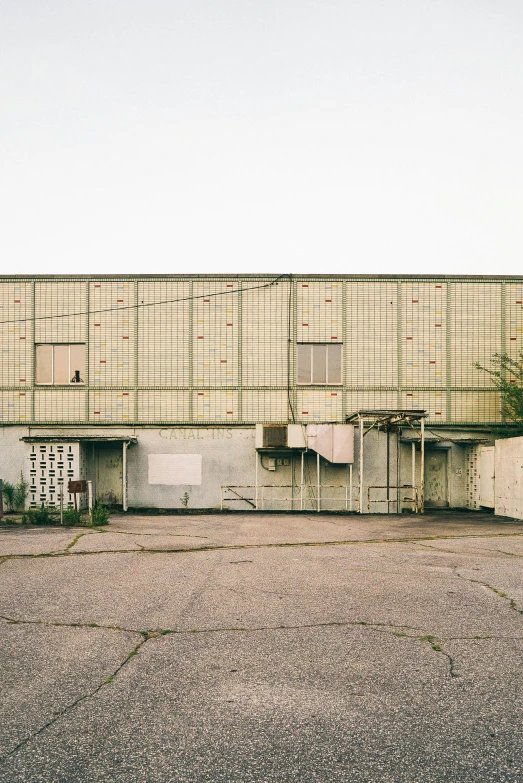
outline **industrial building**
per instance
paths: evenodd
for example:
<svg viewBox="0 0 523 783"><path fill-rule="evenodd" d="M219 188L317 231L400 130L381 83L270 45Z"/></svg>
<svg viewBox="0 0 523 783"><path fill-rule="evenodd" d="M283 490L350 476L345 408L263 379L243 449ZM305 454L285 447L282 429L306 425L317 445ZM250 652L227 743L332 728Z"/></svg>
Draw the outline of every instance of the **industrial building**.
<svg viewBox="0 0 523 783"><path fill-rule="evenodd" d="M91 480L97 500L126 508L200 508L383 511L398 512L426 507L492 507L488 478L493 458L491 424L500 425L500 397L487 374L475 368L475 362L487 367L496 351L516 355L523 346L523 278L438 276L272 275L14 276L0 277L0 478L15 482L22 471L29 483L28 505L56 505L68 478Z"/></svg>

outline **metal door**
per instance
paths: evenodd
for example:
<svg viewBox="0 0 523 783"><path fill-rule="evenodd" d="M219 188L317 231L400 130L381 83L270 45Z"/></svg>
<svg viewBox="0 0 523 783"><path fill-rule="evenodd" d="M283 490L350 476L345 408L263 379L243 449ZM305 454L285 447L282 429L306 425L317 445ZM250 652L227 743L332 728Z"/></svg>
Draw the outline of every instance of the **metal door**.
<svg viewBox="0 0 523 783"><path fill-rule="evenodd" d="M495 452L495 447L491 446L487 447L483 446L480 451L480 505L489 508L494 508L495 504L495 464L494 460Z"/></svg>
<svg viewBox="0 0 523 783"><path fill-rule="evenodd" d="M123 470L122 445L98 443L95 447L95 492L97 502L108 505L121 505L123 501Z"/></svg>
<svg viewBox="0 0 523 783"><path fill-rule="evenodd" d="M425 454L425 506L431 508L445 507L449 506L448 495L447 456L447 450L443 449L428 449Z"/></svg>

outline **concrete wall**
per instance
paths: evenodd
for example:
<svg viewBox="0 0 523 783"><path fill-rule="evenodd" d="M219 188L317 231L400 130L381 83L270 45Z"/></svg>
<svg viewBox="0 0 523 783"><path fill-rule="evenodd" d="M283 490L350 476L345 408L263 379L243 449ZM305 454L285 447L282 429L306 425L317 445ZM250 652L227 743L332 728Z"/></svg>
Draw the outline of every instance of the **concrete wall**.
<svg viewBox="0 0 523 783"><path fill-rule="evenodd" d="M496 440L495 445L495 515L506 516L523 520L523 437Z"/></svg>
<svg viewBox="0 0 523 783"><path fill-rule="evenodd" d="M18 481L21 470L27 470L30 445L20 439L27 436L54 437L136 437L138 442L129 446L127 454L128 507L181 508L183 495L188 492L188 508L220 508L222 485L248 488L236 490L242 497L253 498L255 494L256 466L258 462L259 508L262 500L262 484L265 510L294 509L317 510L317 461L315 452L308 452L303 461L306 490L300 491L302 462L300 452L283 451L259 456L255 449L255 430L253 426L229 427L198 426L152 427L54 427L0 426L0 478L13 482ZM427 450L446 448L449 507L476 507L470 485L475 479L469 475L469 457L475 446L469 442L459 443L459 437L470 437L470 431L440 430L440 441L427 442ZM386 486L386 434L373 429L366 434L364 442L364 485L363 490L364 512L368 507L368 488ZM325 510L343 510L349 497L350 469L348 465L334 465L320 458L321 484L321 506ZM150 458L166 463L176 455L180 456L179 464L201 464L201 476L196 477L196 483L160 484L150 482ZM404 430L399 441L394 433L390 438L389 478L391 487L397 484L398 448L400 484L411 484L411 443L402 440L411 430ZM359 436L356 428L354 464L352 474L352 510L358 510L359 460ZM384 514L388 508L385 489L372 489L370 511ZM85 475L74 477L95 480L91 449L86 447ZM236 496L229 492L225 507L241 510L252 508L247 501L233 500ZM404 490L399 492L401 508L408 509L410 493ZM416 451L416 485L420 480L420 447ZM271 465L269 457L276 459L275 470L268 470ZM397 498L396 490L391 489L390 498ZM390 511L396 512L396 504L390 504Z"/></svg>

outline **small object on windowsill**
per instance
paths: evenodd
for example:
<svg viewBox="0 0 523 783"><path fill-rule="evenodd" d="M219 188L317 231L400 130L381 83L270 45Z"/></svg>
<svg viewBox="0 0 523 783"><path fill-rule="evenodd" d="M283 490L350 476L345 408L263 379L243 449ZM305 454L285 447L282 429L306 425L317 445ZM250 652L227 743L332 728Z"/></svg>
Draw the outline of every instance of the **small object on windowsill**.
<svg viewBox="0 0 523 783"><path fill-rule="evenodd" d="M73 378L71 379L71 383L84 383L80 376L80 371L76 369Z"/></svg>

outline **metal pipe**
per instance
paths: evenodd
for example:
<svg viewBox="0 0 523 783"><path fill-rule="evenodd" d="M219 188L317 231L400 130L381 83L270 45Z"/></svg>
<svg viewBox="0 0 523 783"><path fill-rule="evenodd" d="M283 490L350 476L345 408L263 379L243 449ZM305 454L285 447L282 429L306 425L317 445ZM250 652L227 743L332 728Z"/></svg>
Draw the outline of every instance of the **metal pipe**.
<svg viewBox="0 0 523 783"><path fill-rule="evenodd" d="M412 487L416 487L416 469L415 448L415 444L414 439L411 444L411 483ZM417 502L413 502L413 511L417 512ZM414 494L413 499L417 496Z"/></svg>
<svg viewBox="0 0 523 783"><path fill-rule="evenodd" d="M352 499L353 491L352 493L353 477L353 467L352 463L350 463L349 468L349 511L352 511Z"/></svg>
<svg viewBox="0 0 523 783"><path fill-rule="evenodd" d="M419 501L418 505L420 514L424 514L425 508L425 424L424 419L421 419L421 423L420 432L421 436L420 441L420 462L419 497Z"/></svg>
<svg viewBox="0 0 523 783"><path fill-rule="evenodd" d="M317 453L317 511L320 512L321 505L320 496L320 455L321 454Z"/></svg>

